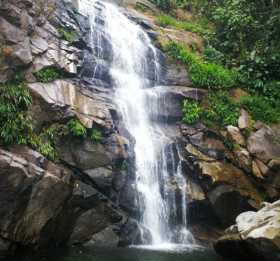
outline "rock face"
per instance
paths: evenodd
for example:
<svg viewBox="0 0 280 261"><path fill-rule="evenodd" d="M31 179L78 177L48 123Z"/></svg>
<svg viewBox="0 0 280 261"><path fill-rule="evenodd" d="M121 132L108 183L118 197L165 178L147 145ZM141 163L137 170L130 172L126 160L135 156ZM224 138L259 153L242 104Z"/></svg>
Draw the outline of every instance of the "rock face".
<svg viewBox="0 0 280 261"><path fill-rule="evenodd" d="M124 215L113 208L105 199L99 200L103 196L91 187L81 181L77 180L72 171L63 166L56 165L50 162L38 153L27 148L20 147L12 148L18 152L16 153L0 150L0 188L1 186L0 198L1 206L0 237L3 241L0 250L4 255L6 251L10 254L11 249L19 245L28 247L32 246L41 247L55 243L55 244L80 243L91 239L93 235L101 231L112 224L116 224L123 221ZM65 218L69 219L65 225ZM51 236L55 234L55 239Z"/></svg>
<svg viewBox="0 0 280 261"><path fill-rule="evenodd" d="M270 204L266 203L264 207L257 212L246 212L239 215L236 219L236 224L228 229L223 237L222 237L216 242L215 247L217 252L226 257L241 259L246 258L257 260L277 261L280 260L280 200Z"/></svg>
<svg viewBox="0 0 280 261"><path fill-rule="evenodd" d="M87 19L77 12L69 1L43 1L41 6L35 1L0 1L0 42L4 52L4 59L0 61L0 82L4 82L19 71L24 75L28 88L32 95L33 101L29 114L32 118L36 132L56 124L62 125L77 117L89 133L94 128L102 132L102 141L95 142L89 137L79 138L69 135L57 140L56 145L58 156L55 163L47 159L39 153L23 145L1 146L0 153L0 256L10 254L19 247L38 249L50 246L80 244L88 242L102 244L111 244L107 238L113 238L115 245L132 243L126 238L133 239L124 232L129 221L128 215L120 209L121 193L128 184L128 170L123 167L124 162L128 160L129 141L118 133L116 108L112 101L113 91L107 89L109 82L104 75L99 79L86 78L86 69L93 71L86 63L85 54L89 60L95 61L94 50L87 46L89 25ZM47 68L55 69L60 73L59 79L53 79L48 82L39 82L34 73ZM60 30L67 30L75 35L74 41L67 41ZM139 235L139 227L134 226L128 230Z"/></svg>

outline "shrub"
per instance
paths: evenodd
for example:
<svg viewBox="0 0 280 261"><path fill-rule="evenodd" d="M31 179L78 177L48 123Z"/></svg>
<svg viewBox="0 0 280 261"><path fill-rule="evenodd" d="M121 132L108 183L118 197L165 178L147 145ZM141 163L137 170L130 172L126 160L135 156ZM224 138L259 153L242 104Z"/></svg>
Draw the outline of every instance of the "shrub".
<svg viewBox="0 0 280 261"><path fill-rule="evenodd" d="M27 112L30 107L32 103L32 98L24 83L20 81L19 77L17 75L14 80L9 82L5 84L0 84L0 138L4 144L27 144L29 136L33 129L31 119L28 115Z"/></svg>
<svg viewBox="0 0 280 261"><path fill-rule="evenodd" d="M71 43L75 42L78 38L78 36L76 32L71 30L67 29L61 27L61 28L58 29L58 31L61 37L65 40Z"/></svg>
<svg viewBox="0 0 280 261"><path fill-rule="evenodd" d="M82 138L86 137L87 133L87 129L84 126L80 121L76 119L73 119L69 121L67 125L69 129L70 134L71 134L75 137L82 137Z"/></svg>
<svg viewBox="0 0 280 261"><path fill-rule="evenodd" d="M199 104L199 103L195 101L185 100L183 104L183 110L182 108L183 113L183 117L182 121L185 123L189 124L193 124L197 122L199 120L202 110L202 109Z"/></svg>
<svg viewBox="0 0 280 261"><path fill-rule="evenodd" d="M237 125L238 120L239 116L239 109L240 111L239 105L228 96L228 93L219 91L221 92L215 93L210 93L207 98L209 104L202 114L202 118L206 124L212 127L218 126L223 127L229 125Z"/></svg>
<svg viewBox="0 0 280 261"><path fill-rule="evenodd" d="M92 140L92 141L97 143L102 141L103 137L102 132L96 129L92 129L91 131L91 135L90 136Z"/></svg>
<svg viewBox="0 0 280 261"><path fill-rule="evenodd" d="M241 106L245 107L250 113L252 116L254 120L258 120L268 124L273 123L279 123L280 121L280 110L279 106L275 106L261 96L255 95L251 96L245 96L241 98L240 102Z"/></svg>
<svg viewBox="0 0 280 261"><path fill-rule="evenodd" d="M165 46L165 50L174 58L179 60L184 63L187 67L190 74L191 79L194 85L202 87L217 89L229 88L235 86L237 82L239 75L235 70L231 70L227 69L220 65L213 63L208 63L203 61L198 55L187 50L183 45L176 43L172 42Z"/></svg>
<svg viewBox="0 0 280 261"><path fill-rule="evenodd" d="M34 73L35 76L38 81L45 83L51 82L59 78L61 78L61 73L56 68L52 67L47 67L49 68L44 68L39 71Z"/></svg>
<svg viewBox="0 0 280 261"><path fill-rule="evenodd" d="M193 32L198 34L202 36L207 36L211 34L211 31L208 29L206 29L199 24L194 22L188 21L181 21L175 20L177 19L173 17L168 15L161 15L156 17L157 19L158 24L163 27L165 27L170 26L175 28Z"/></svg>

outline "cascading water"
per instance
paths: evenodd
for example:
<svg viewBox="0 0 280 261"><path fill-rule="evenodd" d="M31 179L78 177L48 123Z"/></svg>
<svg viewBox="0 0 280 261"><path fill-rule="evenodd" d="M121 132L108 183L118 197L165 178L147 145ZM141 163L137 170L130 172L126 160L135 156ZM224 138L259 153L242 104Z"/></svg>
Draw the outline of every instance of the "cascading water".
<svg viewBox="0 0 280 261"><path fill-rule="evenodd" d="M157 51L146 33L136 24L123 14L120 8L111 3L94 0L80 0L80 10L90 17L93 49L99 59L102 55L103 46L99 39L106 38L110 42L112 56L110 60L110 73L115 89L115 101L118 106L122 119L126 128L135 141L134 145L136 177L135 183L138 196L137 204L141 214L139 222L151 235L151 242L146 242L143 237L143 244L159 245L164 244L188 244L193 243L193 238L187 229L186 212L186 180L182 174L179 150L174 141L164 134L164 130L160 125L157 118L161 109L159 105L160 94L154 86L158 83L160 76L160 65L158 59Z"/></svg>

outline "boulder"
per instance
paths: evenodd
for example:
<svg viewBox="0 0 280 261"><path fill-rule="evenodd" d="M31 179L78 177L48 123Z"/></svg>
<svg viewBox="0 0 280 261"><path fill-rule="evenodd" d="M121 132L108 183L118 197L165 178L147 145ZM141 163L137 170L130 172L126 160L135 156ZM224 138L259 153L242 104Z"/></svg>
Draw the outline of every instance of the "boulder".
<svg viewBox="0 0 280 261"><path fill-rule="evenodd" d="M241 146L244 146L245 144L245 140L239 129L237 127L233 126L232 127L231 125L226 127L228 135L232 142Z"/></svg>
<svg viewBox="0 0 280 261"><path fill-rule="evenodd" d="M221 162L217 161L213 162L209 162L200 161L198 164L200 168L202 177L209 179L212 184L211 187L214 188L220 184L225 184L229 186L234 190L238 192L241 196L248 200L251 200L254 207L258 207L262 200L261 196L245 173L231 164L229 163Z"/></svg>
<svg viewBox="0 0 280 261"><path fill-rule="evenodd" d="M222 256L242 260L247 260L280 261L280 255L280 200L273 203L266 203L263 208L256 212L252 211L240 214L236 219L236 224L225 231L225 235L218 239L214 246L216 251L222 255Z"/></svg>
<svg viewBox="0 0 280 261"><path fill-rule="evenodd" d="M63 80L57 80L51 83L31 83L27 85L37 99L43 100L48 108L42 109L42 113L47 110L50 111L60 111L59 115L63 115L69 113L69 110L76 114L79 119L87 128L92 128L93 123L100 125L104 127L111 127L113 123L111 117L111 106L104 102L100 96L96 95L95 98L88 95L82 93L78 86L69 81ZM51 119L46 118L42 118L49 115L37 115L39 110L34 111L34 117L40 121L44 120L47 121L51 121L54 116L53 114Z"/></svg>
<svg viewBox="0 0 280 261"><path fill-rule="evenodd" d="M279 142L280 138L280 134L279 129L275 128L276 129L266 126L265 126L250 135L250 136L247 143L248 145L248 151L257 158L265 163L266 163L271 160L279 160L280 158L280 144Z"/></svg>
<svg viewBox="0 0 280 261"><path fill-rule="evenodd" d="M1 217L0 224L0 236L14 242L24 245L35 245L39 243L44 234L44 230L48 223L56 217L61 210L62 206L66 203L71 194L72 190L71 179L69 178L70 172L65 172L63 177L59 177L54 173L49 172L28 161L24 158L10 152L0 150L0 202L1 206L0 213Z"/></svg>
<svg viewBox="0 0 280 261"><path fill-rule="evenodd" d="M249 152L244 148L240 148L242 147L238 148L234 148L233 150L234 156L235 154L234 160L234 164L235 162L237 166L249 173L251 172L252 168L252 158Z"/></svg>
<svg viewBox="0 0 280 261"><path fill-rule="evenodd" d="M249 114L246 110L242 109L240 111L240 115L238 121L238 127L241 129L246 129L250 128L251 124L251 119Z"/></svg>

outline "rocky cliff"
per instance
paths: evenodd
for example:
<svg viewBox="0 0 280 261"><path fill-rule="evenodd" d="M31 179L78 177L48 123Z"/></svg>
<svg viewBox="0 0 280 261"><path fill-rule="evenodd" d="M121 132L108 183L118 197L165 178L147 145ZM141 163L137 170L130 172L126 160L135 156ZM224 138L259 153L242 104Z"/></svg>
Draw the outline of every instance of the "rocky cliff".
<svg viewBox="0 0 280 261"><path fill-rule="evenodd" d="M88 243L96 244L125 245L138 242L139 230L133 218L138 214L134 203L133 142L124 129L113 100L113 91L108 66L110 59L110 43L105 39L101 39L106 52L105 57L97 57L95 48L89 45L89 21L68 1L56 1L0 0L0 70L1 94L4 98L6 88L24 86L32 97L32 103L24 113L22 121L32 119L31 139L8 143L1 136L0 165L0 255L6 255L21 247L35 249L63 245ZM181 106L184 99L202 99L208 91L194 88L183 65L167 58L159 51L164 69L162 77L162 86L156 87L162 98L160 120L166 124L167 135L174 136L182 151L183 159L183 170L187 180L188 216L190 228L199 240L208 242L218 237L224 228L234 223L237 216L244 211L259 209L262 201L274 201L280 197L279 163L280 155L279 126L270 127L260 123L251 124L250 116L245 110L241 110L238 126L227 126L226 130L214 130L201 124L189 125L179 123L182 116ZM200 45L202 40L190 34L159 28L151 18L129 9L127 16L146 30L150 37L158 43L162 39L180 39L190 46L194 42ZM23 77L19 84L16 79L19 72ZM7 119L1 115L1 125Z"/></svg>

